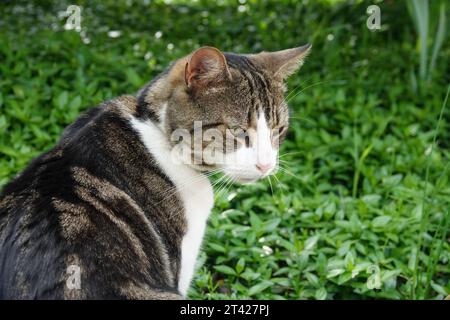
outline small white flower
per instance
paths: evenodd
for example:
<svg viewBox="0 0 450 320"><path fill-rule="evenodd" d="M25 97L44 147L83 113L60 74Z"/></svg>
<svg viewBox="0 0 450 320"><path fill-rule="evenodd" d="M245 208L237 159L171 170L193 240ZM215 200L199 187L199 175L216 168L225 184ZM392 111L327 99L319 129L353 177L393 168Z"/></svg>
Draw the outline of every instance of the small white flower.
<svg viewBox="0 0 450 320"><path fill-rule="evenodd" d="M271 248L268 246L264 245L262 248L265 255L271 255L273 252L272 248Z"/></svg>
<svg viewBox="0 0 450 320"><path fill-rule="evenodd" d="M111 38L117 38L121 36L122 32L118 30L110 30L112 31L108 31L107 35Z"/></svg>

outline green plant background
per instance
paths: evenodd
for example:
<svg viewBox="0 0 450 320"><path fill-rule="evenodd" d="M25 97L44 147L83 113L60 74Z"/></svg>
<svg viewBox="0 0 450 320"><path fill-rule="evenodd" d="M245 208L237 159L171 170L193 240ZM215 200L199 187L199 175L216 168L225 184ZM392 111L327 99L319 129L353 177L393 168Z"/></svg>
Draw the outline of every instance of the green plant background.
<svg viewBox="0 0 450 320"><path fill-rule="evenodd" d="M218 191L215 208L210 220L198 267L189 296L194 299L260 298L265 299L361 299L376 298L409 299L442 299L450 294L449 278L450 138L449 109L443 106L449 80L449 42L444 40L430 81L418 91L411 86L410 75L417 71L419 60L416 31L403 1L303 1L296 0L198 1L110 1L2 1L0 5L0 187L26 166L31 159L54 145L63 129L84 110L119 95L133 93L164 69L172 61L203 45L213 45L223 50L242 53L282 49L312 43L313 51L302 69L289 80L292 119L288 138L281 151L283 168L274 179L249 186L230 186ZM70 3L82 5L81 32L63 29L65 19L61 14ZM371 31L366 28L366 8L374 2L381 7L382 30ZM430 31L437 23L436 14L430 13Z"/></svg>

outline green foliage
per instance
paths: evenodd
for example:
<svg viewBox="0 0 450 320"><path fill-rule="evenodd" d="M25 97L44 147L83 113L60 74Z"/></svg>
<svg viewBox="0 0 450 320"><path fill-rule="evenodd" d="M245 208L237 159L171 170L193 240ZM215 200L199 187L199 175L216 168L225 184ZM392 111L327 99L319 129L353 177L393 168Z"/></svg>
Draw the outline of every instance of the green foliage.
<svg viewBox="0 0 450 320"><path fill-rule="evenodd" d="M64 20L57 15L72 3L43 1L7 1L0 4L0 163L0 186L4 185L34 157L54 145L64 127L86 109L112 97L134 92L160 72L173 60L203 45L214 45L226 51L251 52L282 49L313 42L312 53L299 73L290 79L288 98L292 113L290 132L281 151L281 168L276 177L251 186L222 186L211 218L190 297L196 299L258 298L265 299L368 299L372 298L407 299L441 299L450 293L449 243L450 209L450 141L449 108L443 105L449 81L448 65L450 49L445 40L435 55L431 89L418 96L409 86L411 67L416 63L414 30L402 1L376 1L381 9L382 31L370 32L366 27L366 9L373 1L307 1L289 0L205 1L109 1L82 1L82 32L63 30Z"/></svg>
<svg viewBox="0 0 450 320"><path fill-rule="evenodd" d="M446 31L449 27L446 18L447 13L445 1L434 1L430 3L428 0L413 0L407 2L409 11L415 26L418 35L417 44L420 52L419 75L420 83L422 87L425 83L429 84L436 66L436 60L446 38ZM414 90L417 91L417 78L415 72L412 70L412 82ZM432 13L431 18L437 17L437 20L432 19L430 22L430 4ZM429 48L432 48L432 53L429 57Z"/></svg>

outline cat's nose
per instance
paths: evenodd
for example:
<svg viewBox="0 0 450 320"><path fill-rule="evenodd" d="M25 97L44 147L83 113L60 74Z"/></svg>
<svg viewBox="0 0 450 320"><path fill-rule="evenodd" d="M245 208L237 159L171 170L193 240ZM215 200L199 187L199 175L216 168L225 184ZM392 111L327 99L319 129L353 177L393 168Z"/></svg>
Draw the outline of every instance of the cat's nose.
<svg viewBox="0 0 450 320"><path fill-rule="evenodd" d="M272 168L272 164L268 163L258 163L260 164L256 164L257 169L263 174L265 174Z"/></svg>

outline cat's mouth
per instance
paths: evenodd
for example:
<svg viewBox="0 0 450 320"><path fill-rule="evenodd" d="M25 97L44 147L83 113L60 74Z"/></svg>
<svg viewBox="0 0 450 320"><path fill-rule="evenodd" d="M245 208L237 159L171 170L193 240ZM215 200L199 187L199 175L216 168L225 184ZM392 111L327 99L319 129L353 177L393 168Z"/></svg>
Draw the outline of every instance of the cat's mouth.
<svg viewBox="0 0 450 320"><path fill-rule="evenodd" d="M242 184L251 184L263 179L275 173L276 172L276 168L271 169L264 172L257 171L247 167L238 169L231 167L222 167L221 170L225 176L229 177L234 182Z"/></svg>
<svg viewBox="0 0 450 320"><path fill-rule="evenodd" d="M225 176L230 177L233 182L241 184L252 184L264 178L266 176L265 175L242 173L231 172L227 170L225 170L221 172L223 172Z"/></svg>
<svg viewBox="0 0 450 320"><path fill-rule="evenodd" d="M251 184L256 182L261 178L254 178L238 177L232 177L234 181L243 184Z"/></svg>

